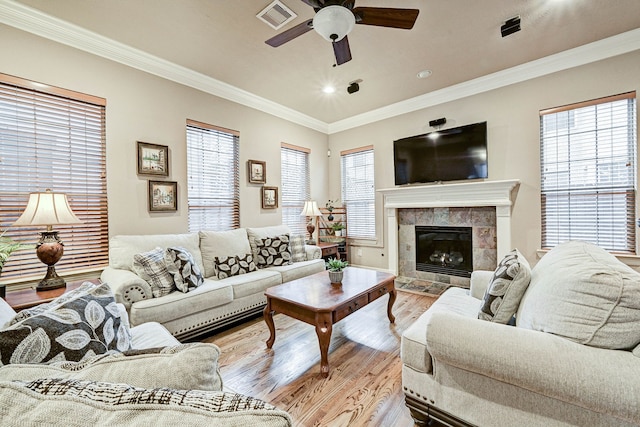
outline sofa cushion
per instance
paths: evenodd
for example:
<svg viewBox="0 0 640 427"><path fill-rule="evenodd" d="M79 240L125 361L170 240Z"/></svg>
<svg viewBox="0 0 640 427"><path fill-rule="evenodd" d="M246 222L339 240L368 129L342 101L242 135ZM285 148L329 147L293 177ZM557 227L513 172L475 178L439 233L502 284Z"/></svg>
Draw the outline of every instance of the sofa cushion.
<svg viewBox="0 0 640 427"><path fill-rule="evenodd" d="M277 236L262 238L256 238L255 241L257 254L255 259L258 267L263 268L271 266L279 266L291 264L291 253L289 243L289 235L287 234Z"/></svg>
<svg viewBox="0 0 640 427"><path fill-rule="evenodd" d="M184 293L201 285L204 279L199 267L195 261L192 254L186 249L181 247L168 247L164 254L166 266L168 271L173 277L177 289Z"/></svg>
<svg viewBox="0 0 640 427"><path fill-rule="evenodd" d="M233 296L234 300L244 297L257 294L263 294L268 287L274 286L282 284L282 276L278 273L269 269L260 269L244 275L240 275L229 277L220 282L230 286L233 290Z"/></svg>
<svg viewBox="0 0 640 427"><path fill-rule="evenodd" d="M210 231L199 231L201 249L204 266L204 276L207 278L215 278L216 274L215 269L215 258L229 256L243 256L248 253L252 253L247 235L247 231L243 227L238 229L218 232Z"/></svg>
<svg viewBox="0 0 640 427"><path fill-rule="evenodd" d="M187 233L185 234L167 234L145 235L123 235L113 236L109 242L109 263L110 267L118 269L125 269L133 272L133 258L135 254L149 251L157 247L164 248L178 246L186 249L192 254L201 271L204 271L202 257L200 247L200 239L198 233Z"/></svg>
<svg viewBox="0 0 640 427"><path fill-rule="evenodd" d="M110 425L115 426L157 426L180 425L188 426L223 425L231 427L249 426L291 427L292 421L288 414L261 400L237 394L218 391L178 390L167 388L146 389L123 384L66 379L40 379L33 381L10 381L0 382L0 419L11 420L14 425L43 425L55 427Z"/></svg>
<svg viewBox="0 0 640 427"><path fill-rule="evenodd" d="M557 246L542 257L532 271L531 282L521 302L516 318L517 326L555 334L582 344L601 348L630 350L640 343L640 274L618 260L610 253L590 243L571 241Z"/></svg>
<svg viewBox="0 0 640 427"><path fill-rule="evenodd" d="M2 329L10 324L15 317L16 313L6 301L2 298L0 298L0 329Z"/></svg>
<svg viewBox="0 0 640 427"><path fill-rule="evenodd" d="M307 259L305 247L305 237L302 235L292 235L290 239L290 248L291 252L292 262L299 262L306 261Z"/></svg>
<svg viewBox="0 0 640 427"><path fill-rule="evenodd" d="M50 310L29 317L0 331L0 364L21 363L43 363L51 361L78 361L111 351L124 351L130 349L130 332L121 319L121 314L110 288L105 282L89 289L84 294L76 294L75 298L65 301L61 304L53 304Z"/></svg>
<svg viewBox="0 0 640 427"><path fill-rule="evenodd" d="M150 321L130 328L131 336L131 345L132 349L144 349L160 347L173 346L180 343L164 326L157 322Z"/></svg>
<svg viewBox="0 0 640 427"><path fill-rule="evenodd" d="M247 254L241 257L236 255L234 256L216 257L215 260L216 276L219 280L238 275L250 273L257 270L256 264L253 260L253 254Z"/></svg>
<svg viewBox="0 0 640 427"><path fill-rule="evenodd" d="M272 226L252 228L247 228L246 231L252 252L254 256L254 260L256 260L258 255L257 250L255 239L263 239L269 237L273 237L286 234L292 235L288 226L284 225L279 225L277 226Z"/></svg>
<svg viewBox="0 0 640 427"><path fill-rule="evenodd" d="M150 285L153 296L157 298L167 295L176 289L173 275L169 272L165 258L165 249L158 247L150 251L134 255L133 269L136 274Z"/></svg>
<svg viewBox="0 0 640 427"><path fill-rule="evenodd" d="M482 305L478 314L479 319L506 324L512 319L517 310L521 300L530 282L531 274L530 266L522 254L516 248L503 258L495 270L484 296Z"/></svg>
<svg viewBox="0 0 640 427"><path fill-rule="evenodd" d="M0 369L0 381L19 380L30 381L44 377L124 383L134 386L146 388L165 387L181 389L222 390L222 381L219 371L218 360L220 352L218 347L213 344L191 343L141 350L131 350L121 353L99 355L80 362L53 362L49 364L19 364L7 365Z"/></svg>
<svg viewBox="0 0 640 427"><path fill-rule="evenodd" d="M271 266L267 268L267 270L276 271L280 273L282 277L282 283L288 282L294 280L314 274L325 270L325 263L323 259L311 259L313 260L293 263L288 265L276 266Z"/></svg>

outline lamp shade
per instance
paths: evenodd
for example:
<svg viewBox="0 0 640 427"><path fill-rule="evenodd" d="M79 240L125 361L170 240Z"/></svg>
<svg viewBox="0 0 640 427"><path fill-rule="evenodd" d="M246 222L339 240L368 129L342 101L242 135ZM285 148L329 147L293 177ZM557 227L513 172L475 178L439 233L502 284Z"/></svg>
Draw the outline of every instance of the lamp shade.
<svg viewBox="0 0 640 427"><path fill-rule="evenodd" d="M318 207L317 202L315 201L305 201L304 205L303 210L300 215L302 216L313 217L321 216L322 214Z"/></svg>
<svg viewBox="0 0 640 427"><path fill-rule="evenodd" d="M346 7L335 5L324 7L316 13L313 19L313 29L328 41L335 42L342 40L353 28L355 24L355 15Z"/></svg>
<svg viewBox="0 0 640 427"><path fill-rule="evenodd" d="M80 224L81 222L72 211L69 205L66 194L62 193L55 193L50 190L39 193L30 193L27 206L22 214L13 225L16 226L47 226L73 224Z"/></svg>

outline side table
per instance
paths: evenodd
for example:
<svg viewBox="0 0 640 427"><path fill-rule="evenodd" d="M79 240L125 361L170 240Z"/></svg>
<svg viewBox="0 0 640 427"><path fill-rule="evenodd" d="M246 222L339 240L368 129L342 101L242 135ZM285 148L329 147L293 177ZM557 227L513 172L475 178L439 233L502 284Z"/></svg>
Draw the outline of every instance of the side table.
<svg viewBox="0 0 640 427"><path fill-rule="evenodd" d="M35 289L26 289L15 291L11 291L6 293L5 301L16 311L17 311L36 306L40 304L49 302L69 291L77 288L87 281L97 284L100 284L100 279L85 279L66 283L66 287L50 290L37 292Z"/></svg>
<svg viewBox="0 0 640 427"><path fill-rule="evenodd" d="M338 243L333 243L321 242L316 245L321 248L322 252L322 258L326 260L331 257L335 258L340 259L340 255L338 251Z"/></svg>

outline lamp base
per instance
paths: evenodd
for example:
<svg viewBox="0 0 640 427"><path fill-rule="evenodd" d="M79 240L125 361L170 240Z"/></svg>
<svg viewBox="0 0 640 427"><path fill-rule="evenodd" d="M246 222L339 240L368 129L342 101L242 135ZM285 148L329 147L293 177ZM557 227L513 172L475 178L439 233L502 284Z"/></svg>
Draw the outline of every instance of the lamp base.
<svg viewBox="0 0 640 427"><path fill-rule="evenodd" d="M62 277L58 276L55 270L55 266L51 265L52 266L48 266L46 276L40 281L36 287L36 291L43 291L66 287L66 282Z"/></svg>

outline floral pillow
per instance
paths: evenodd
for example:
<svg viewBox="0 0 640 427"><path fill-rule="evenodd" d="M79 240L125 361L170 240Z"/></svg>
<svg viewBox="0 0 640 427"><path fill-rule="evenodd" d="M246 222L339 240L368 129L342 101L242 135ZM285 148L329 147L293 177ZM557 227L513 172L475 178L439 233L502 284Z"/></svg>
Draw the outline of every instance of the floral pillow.
<svg viewBox="0 0 640 427"><path fill-rule="evenodd" d="M258 270L253 260L253 256L251 254L247 254L242 257L238 256L220 257L215 257L215 269L217 278L221 280L230 277Z"/></svg>
<svg viewBox="0 0 640 427"><path fill-rule="evenodd" d="M43 363L51 361L78 361L109 352L131 350L131 338L129 330L122 318L112 292L105 282L61 303L54 300L51 305L51 309L31 316L0 331L0 365L20 363Z"/></svg>
<svg viewBox="0 0 640 427"><path fill-rule="evenodd" d="M203 276L191 253L183 247L169 247L165 252L164 258L168 272L172 275L177 289L185 293L203 284L204 280Z"/></svg>
<svg viewBox="0 0 640 427"><path fill-rule="evenodd" d="M258 268L262 268L272 266L277 266L288 265L292 263L290 247L290 240L288 234L284 234L279 236L263 238L255 238L256 249L257 253L256 258L256 263Z"/></svg>

